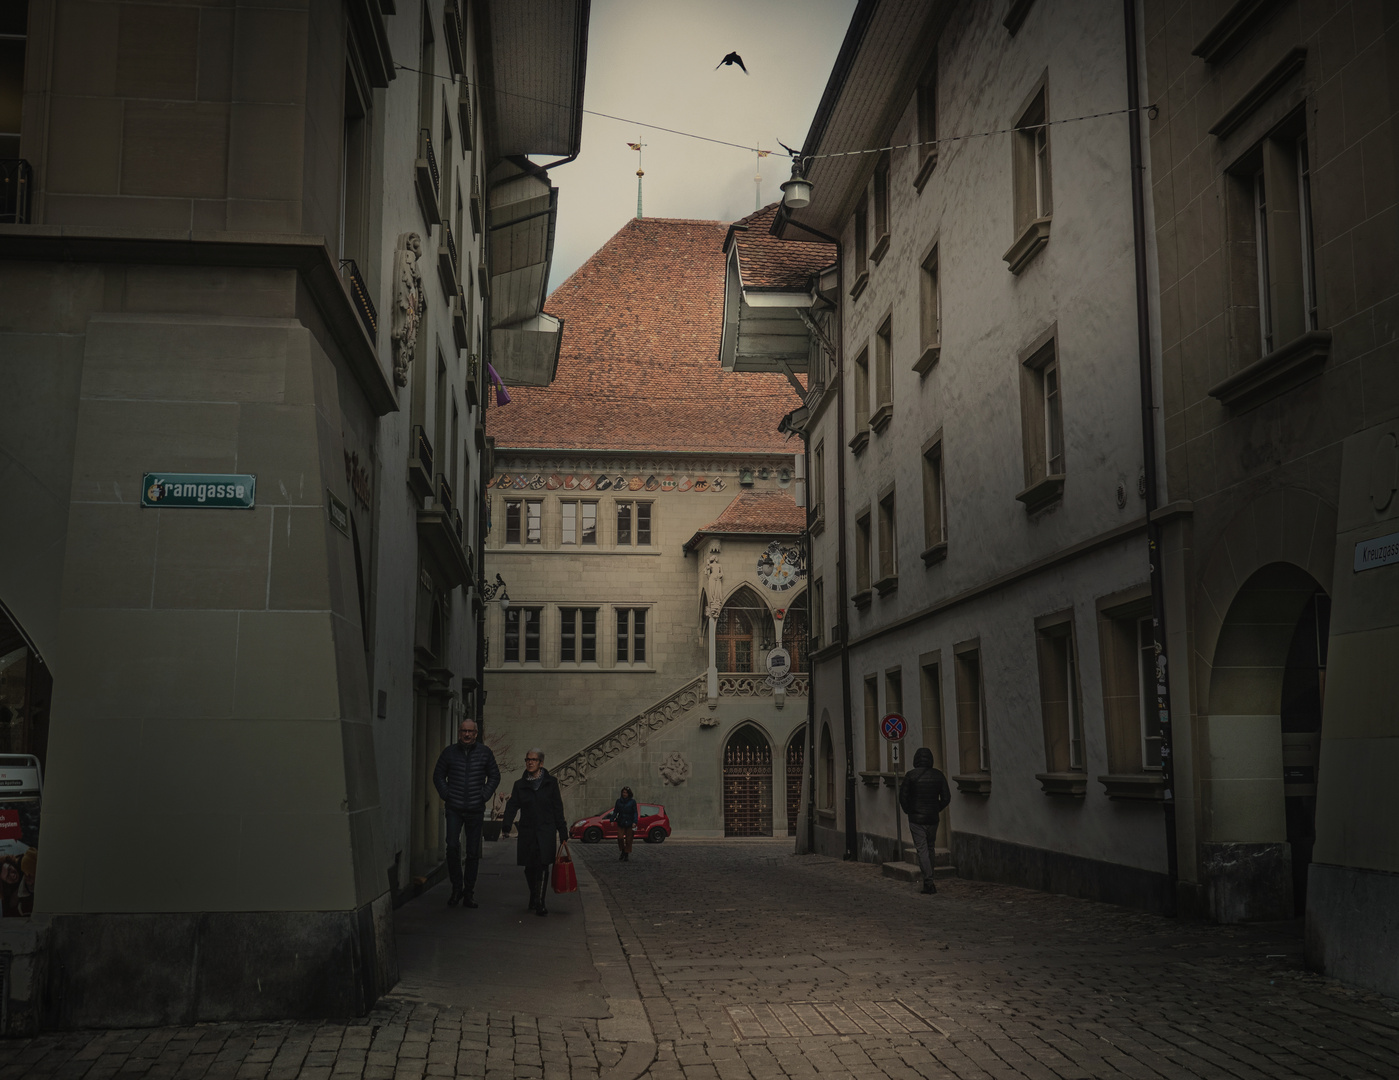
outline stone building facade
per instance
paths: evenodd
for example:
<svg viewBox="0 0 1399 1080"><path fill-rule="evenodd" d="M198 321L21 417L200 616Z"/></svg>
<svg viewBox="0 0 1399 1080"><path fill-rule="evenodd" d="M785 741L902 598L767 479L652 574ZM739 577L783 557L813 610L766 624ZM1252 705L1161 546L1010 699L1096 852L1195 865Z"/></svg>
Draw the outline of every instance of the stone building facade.
<svg viewBox="0 0 1399 1080"><path fill-rule="evenodd" d="M1392 781L1399 741L1392 658L1399 607L1399 568L1382 553L1396 538L1399 407L1399 294L1399 194L1395 182L1399 22L1380 5L1361 3L1169 4L1148 0L1142 5L1148 100L1160 110L1149 126L1159 263L1162 411L1168 527L1165 539L1173 710L1185 738L1177 748L1182 900L1220 920L1306 917L1309 960L1329 974L1399 993L1399 820Z"/></svg>
<svg viewBox="0 0 1399 1080"><path fill-rule="evenodd" d="M10 1020L76 1026L359 1014L397 980L390 908L441 867L442 841L428 771L456 716L479 707L481 605L473 599L489 466L480 406L495 334L528 332L529 282L547 278L548 251L504 232L521 194L556 206L545 172L519 155L577 153L588 4L432 1L399 7L347 0L288 5L165 6L32 0L1 55L4 117L20 121L4 172L25 182L0 225L0 499L0 647L7 662L20 641L36 687L23 718L44 770L42 860L32 918L6 947L40 959L35 980L11 980ZM516 297L508 314L490 306L506 272ZM546 116L519 101L542 97L565 103Z"/></svg>
<svg viewBox="0 0 1399 1080"><path fill-rule="evenodd" d="M894 858L899 831L895 784L917 746L928 746L955 792L940 835L941 856L965 876L1044 888L1161 911L1170 907L1159 734L1155 729L1150 622L1128 129L1122 13L1044 0L1033 4L860 4L802 152L810 205L782 210L771 233L786 240L839 242L839 274L811 271L812 372L802 425L811 457L811 577L824 633L813 653L815 817L803 840L823 852L878 861ZM895 712L908 723L901 743L883 738L880 721Z"/></svg>
<svg viewBox="0 0 1399 1080"><path fill-rule="evenodd" d="M795 829L806 723L804 574L800 549L803 515L794 503L795 459L777 423L801 399L782 376L740 376L720 369L718 315L723 294L726 225L716 222L640 219L631 221L550 297L548 311L567 326L556 379L547 389L510 390L510 403L490 408L487 425L495 445L486 572L501 577L509 604L489 604L485 735L508 773L523 769L523 751L538 745L562 784L567 811L574 818L608 809L625 783L643 803L663 804L678 835L779 835ZM783 686L770 685L766 660L779 642L792 653L793 678Z"/></svg>

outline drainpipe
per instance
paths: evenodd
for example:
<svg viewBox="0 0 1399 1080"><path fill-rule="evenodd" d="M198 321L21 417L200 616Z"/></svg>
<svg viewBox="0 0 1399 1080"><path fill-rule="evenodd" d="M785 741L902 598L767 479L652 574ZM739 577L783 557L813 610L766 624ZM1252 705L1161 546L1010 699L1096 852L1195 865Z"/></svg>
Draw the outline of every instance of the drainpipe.
<svg viewBox="0 0 1399 1080"><path fill-rule="evenodd" d="M841 640L842 726L845 749L845 788L844 792L845 860L855 861L858 857L858 841L856 833L856 788L853 749L853 724L851 712L851 679L848 640L847 602L847 561L845 455L841 447L845 447L845 390L843 364L843 331L844 273L843 248L839 240L791 218L783 206L780 221L794 226L835 247L837 272L837 332L834 339L837 349L837 429L838 531L837 588L839 597L837 625ZM814 698L814 684L810 690Z"/></svg>
<svg viewBox="0 0 1399 1080"><path fill-rule="evenodd" d="M1138 333L1142 439L1146 494L1148 552L1157 679L1156 695L1162 742L1161 747L1164 794L1163 804L1169 884L1168 914L1176 915L1176 892L1179 878L1175 792L1165 617L1165 588L1162 563L1161 527L1153 518L1159 502L1154 414L1145 211L1136 10L1137 0L1124 0L1129 139Z"/></svg>

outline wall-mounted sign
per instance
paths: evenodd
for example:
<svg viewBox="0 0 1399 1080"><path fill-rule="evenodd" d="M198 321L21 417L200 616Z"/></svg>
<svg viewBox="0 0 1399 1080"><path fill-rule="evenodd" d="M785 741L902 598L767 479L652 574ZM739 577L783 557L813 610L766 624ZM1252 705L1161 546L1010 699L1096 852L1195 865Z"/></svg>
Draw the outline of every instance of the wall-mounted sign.
<svg viewBox="0 0 1399 1080"><path fill-rule="evenodd" d="M906 730L906 720L898 713L889 713L882 719L880 730L882 737L891 742L900 740L904 737Z"/></svg>
<svg viewBox="0 0 1399 1080"><path fill-rule="evenodd" d="M336 497L328 488L326 491L328 516L331 523L336 529L346 536L350 535L348 510L345 504Z"/></svg>
<svg viewBox="0 0 1399 1080"><path fill-rule="evenodd" d="M794 678L791 668L791 660L790 651L778 645L768 653L766 664L768 672L767 684L774 687L786 687Z"/></svg>
<svg viewBox="0 0 1399 1080"><path fill-rule="evenodd" d="M144 507L175 508L250 508L254 506L256 477L251 474L213 474L149 473L143 475L140 504Z"/></svg>
<svg viewBox="0 0 1399 1080"><path fill-rule="evenodd" d="M1354 572L1359 572L1399 562L1399 532L1360 542L1355 545L1354 560Z"/></svg>

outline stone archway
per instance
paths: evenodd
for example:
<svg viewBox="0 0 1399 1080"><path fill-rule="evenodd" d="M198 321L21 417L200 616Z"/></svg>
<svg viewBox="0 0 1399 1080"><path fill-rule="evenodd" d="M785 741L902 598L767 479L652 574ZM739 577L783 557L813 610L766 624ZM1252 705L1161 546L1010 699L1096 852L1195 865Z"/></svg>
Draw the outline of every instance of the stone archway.
<svg viewBox="0 0 1399 1080"><path fill-rule="evenodd" d="M725 744L723 766L723 808L725 836L773 836L772 778L772 747L767 737L753 723L744 723L735 729Z"/></svg>
<svg viewBox="0 0 1399 1080"><path fill-rule="evenodd" d="M1314 836L1315 782L1325 664L1325 625L1330 615L1327 593L1309 573L1292 563L1278 562L1261 567L1246 580L1233 599L1220 626L1212 659L1208 716L1202 716L1207 768L1201 782L1205 823L1204 861L1212 914L1221 922L1291 918L1305 895L1305 875Z"/></svg>

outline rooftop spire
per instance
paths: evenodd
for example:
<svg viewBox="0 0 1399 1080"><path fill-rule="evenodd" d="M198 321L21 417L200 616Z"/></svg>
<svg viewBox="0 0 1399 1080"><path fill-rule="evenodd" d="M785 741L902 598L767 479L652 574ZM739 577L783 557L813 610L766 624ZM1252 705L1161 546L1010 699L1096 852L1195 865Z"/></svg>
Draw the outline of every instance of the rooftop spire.
<svg viewBox="0 0 1399 1080"><path fill-rule="evenodd" d="M641 167L641 153L642 149L646 144L639 142L628 142L628 147L638 153L638 167L636 174L638 180L637 195L637 203L636 218L640 220L643 216L642 199L642 180L644 176L644 171Z"/></svg>

